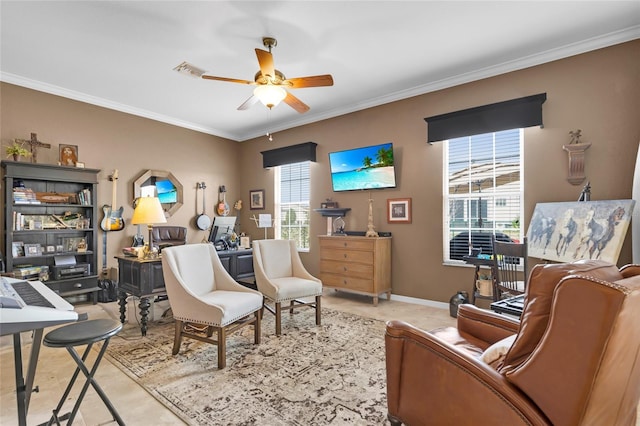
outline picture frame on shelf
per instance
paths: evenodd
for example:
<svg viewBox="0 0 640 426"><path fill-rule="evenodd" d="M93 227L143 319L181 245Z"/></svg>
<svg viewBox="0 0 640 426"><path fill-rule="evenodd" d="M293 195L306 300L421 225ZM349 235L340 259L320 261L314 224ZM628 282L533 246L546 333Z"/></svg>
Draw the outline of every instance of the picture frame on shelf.
<svg viewBox="0 0 640 426"><path fill-rule="evenodd" d="M265 192L263 188L258 190L250 190L250 210L260 210L265 208L265 204L264 200Z"/></svg>
<svg viewBox="0 0 640 426"><path fill-rule="evenodd" d="M59 147L59 159L60 165L65 166L70 166L75 167L78 160L78 146L74 145L60 144Z"/></svg>
<svg viewBox="0 0 640 426"><path fill-rule="evenodd" d="M22 257L25 255L24 248L24 243L21 241L16 241L12 242L12 257Z"/></svg>
<svg viewBox="0 0 640 426"><path fill-rule="evenodd" d="M411 223L411 198L396 198L392 199L387 199L387 223Z"/></svg>
<svg viewBox="0 0 640 426"><path fill-rule="evenodd" d="M47 247L46 245L46 252L49 253L55 253L56 249L56 247L52 245L48 245Z"/></svg>
<svg viewBox="0 0 640 426"><path fill-rule="evenodd" d="M35 256L41 256L42 254L42 246L39 244L24 244L24 254L26 257Z"/></svg>
<svg viewBox="0 0 640 426"><path fill-rule="evenodd" d="M86 252L86 241L84 237L66 237L62 239L62 243L64 252L76 252L81 251L77 248L81 248L84 246Z"/></svg>

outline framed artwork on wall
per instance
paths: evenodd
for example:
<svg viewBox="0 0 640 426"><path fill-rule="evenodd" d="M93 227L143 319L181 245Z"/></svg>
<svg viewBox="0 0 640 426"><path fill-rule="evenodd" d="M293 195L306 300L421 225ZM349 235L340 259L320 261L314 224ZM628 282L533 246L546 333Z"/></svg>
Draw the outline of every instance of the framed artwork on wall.
<svg viewBox="0 0 640 426"><path fill-rule="evenodd" d="M265 190L262 189L258 190L251 190L250 193L250 209L255 210L264 209L264 191Z"/></svg>
<svg viewBox="0 0 640 426"><path fill-rule="evenodd" d="M387 219L388 223L411 223L411 198L398 198L394 199L387 199Z"/></svg>
<svg viewBox="0 0 640 426"><path fill-rule="evenodd" d="M59 159L60 165L67 166L75 166L78 161L78 145L71 145L59 144Z"/></svg>

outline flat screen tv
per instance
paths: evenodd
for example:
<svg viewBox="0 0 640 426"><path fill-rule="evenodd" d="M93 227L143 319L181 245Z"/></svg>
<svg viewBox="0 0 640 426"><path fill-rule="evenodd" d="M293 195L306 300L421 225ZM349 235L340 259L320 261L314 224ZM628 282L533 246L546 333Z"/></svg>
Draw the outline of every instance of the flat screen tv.
<svg viewBox="0 0 640 426"><path fill-rule="evenodd" d="M227 249L229 244L230 238L234 231L236 221L236 217L230 216L216 216L213 221L209 237L209 242L213 243L218 248Z"/></svg>
<svg viewBox="0 0 640 426"><path fill-rule="evenodd" d="M382 144L329 153L329 159L333 191L338 192L343 191L396 188L393 148L392 142Z"/></svg>

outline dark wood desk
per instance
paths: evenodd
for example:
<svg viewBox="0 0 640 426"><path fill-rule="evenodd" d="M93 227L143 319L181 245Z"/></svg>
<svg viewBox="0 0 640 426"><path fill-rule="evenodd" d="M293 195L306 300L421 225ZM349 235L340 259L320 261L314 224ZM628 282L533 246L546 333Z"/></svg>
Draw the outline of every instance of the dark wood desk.
<svg viewBox="0 0 640 426"><path fill-rule="evenodd" d="M141 335L146 335L150 303L149 298L166 295L166 291L162 269L161 258L146 260L134 257L116 256L118 263L118 283L120 314L120 319L123 324L126 319L126 299L129 294L140 298L139 306L141 317ZM233 279L246 286L255 289L253 282L254 275L252 249L217 251L224 268L229 272Z"/></svg>

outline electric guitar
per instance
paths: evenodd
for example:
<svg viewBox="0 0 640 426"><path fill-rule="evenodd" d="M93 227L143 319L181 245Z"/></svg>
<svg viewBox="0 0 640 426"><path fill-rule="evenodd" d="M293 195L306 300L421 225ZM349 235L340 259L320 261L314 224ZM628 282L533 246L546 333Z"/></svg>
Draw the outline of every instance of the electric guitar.
<svg viewBox="0 0 640 426"><path fill-rule="evenodd" d="M229 214L230 210L229 206L226 201L226 187L223 185L219 187L219 191L222 196L222 198L217 205L216 213L221 216L226 216Z"/></svg>
<svg viewBox="0 0 640 426"><path fill-rule="evenodd" d="M111 205L103 205L104 218L101 222L100 226L103 231L119 231L124 229L125 224L122 216L123 212L123 207L121 206L118 210L114 210L116 203L116 196L118 173L119 170L115 169L113 175L108 178L112 181L112 201Z"/></svg>

